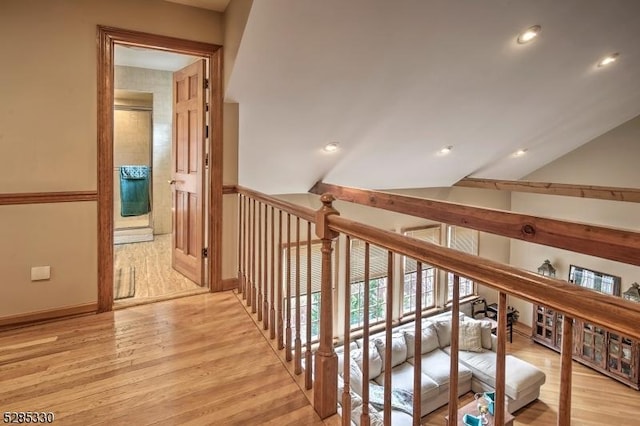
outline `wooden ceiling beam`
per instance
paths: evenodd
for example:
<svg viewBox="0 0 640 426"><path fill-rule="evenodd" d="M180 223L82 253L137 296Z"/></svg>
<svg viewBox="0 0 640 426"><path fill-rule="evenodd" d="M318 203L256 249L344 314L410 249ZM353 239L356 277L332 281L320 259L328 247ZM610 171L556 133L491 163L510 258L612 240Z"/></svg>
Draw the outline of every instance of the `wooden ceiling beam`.
<svg viewBox="0 0 640 426"><path fill-rule="evenodd" d="M318 182L308 191L315 194L332 193L336 199L414 216L449 224L461 226L506 237L591 255L625 263L640 266L640 233L631 231L602 226L583 224L548 218L539 217L500 210L476 207L461 204L376 191L359 189Z"/></svg>
<svg viewBox="0 0 640 426"><path fill-rule="evenodd" d="M554 183L542 182L501 180L470 178L464 178L453 185L457 187L462 187L488 189L545 194L597 199L640 203L640 189L630 188L598 186Z"/></svg>

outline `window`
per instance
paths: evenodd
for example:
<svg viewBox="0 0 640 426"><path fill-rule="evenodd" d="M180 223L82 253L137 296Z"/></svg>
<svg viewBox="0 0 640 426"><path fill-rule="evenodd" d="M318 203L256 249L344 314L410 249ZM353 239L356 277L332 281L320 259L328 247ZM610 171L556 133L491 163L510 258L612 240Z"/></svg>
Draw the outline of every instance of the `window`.
<svg viewBox="0 0 640 426"><path fill-rule="evenodd" d="M311 293L311 342L313 343L319 340L320 308L321 293L320 291ZM306 294L301 296L300 303L301 319L301 329L300 331L302 346L306 346L307 336L307 329L306 325L308 320L307 315L307 299ZM295 339L295 322L296 308L295 297L292 297L292 315L291 313L292 322L291 326L292 330L292 335Z"/></svg>
<svg viewBox="0 0 640 426"><path fill-rule="evenodd" d="M404 315L414 313L416 308L417 263L414 259L404 257L403 303L402 306L402 311ZM422 263L422 309L428 309L435 306L435 289L437 286L437 270L429 265ZM404 235L432 243L436 244L440 244L440 236L441 228L439 225L430 227L405 231Z"/></svg>
<svg viewBox="0 0 640 426"><path fill-rule="evenodd" d="M479 235L478 231L456 226L447 225L447 247L464 252L469 254L478 255L478 241ZM459 293L460 299L475 294L475 283L471 280L460 276L460 282ZM453 273L447 273L447 301L453 300Z"/></svg>
<svg viewBox="0 0 640 426"><path fill-rule="evenodd" d="M431 308L435 306L435 268L424 265L422 271L422 308L423 310ZM415 269L413 272L407 273L404 274L403 292L403 314L414 313L416 308L416 299L417 273Z"/></svg>
<svg viewBox="0 0 640 426"><path fill-rule="evenodd" d="M372 325L385 321L387 297L388 257L387 251L375 246L369 245L369 324ZM365 242L357 240L351 240L351 262L350 283L351 287L350 314L350 322L351 328L361 328L364 324L364 312L365 272L364 268L365 252Z"/></svg>
<svg viewBox="0 0 640 426"><path fill-rule="evenodd" d="M291 306L291 321L292 335L295 339L296 313L296 258L298 249L300 256L300 322L301 328L300 333L303 346L306 344L307 336L307 321L311 321L311 341L314 342L318 340L319 336L321 287L321 279L322 257L321 249L322 245L320 242L312 242L311 247L311 315L308 319L307 310L307 278L308 262L309 256L307 243L302 241L299 247L292 243L289 254L286 246L283 250L283 292L285 304L285 310L287 306ZM291 294L290 303L286 305L286 285L287 258L290 254L291 269L290 270L290 278ZM284 315L286 319L286 310Z"/></svg>

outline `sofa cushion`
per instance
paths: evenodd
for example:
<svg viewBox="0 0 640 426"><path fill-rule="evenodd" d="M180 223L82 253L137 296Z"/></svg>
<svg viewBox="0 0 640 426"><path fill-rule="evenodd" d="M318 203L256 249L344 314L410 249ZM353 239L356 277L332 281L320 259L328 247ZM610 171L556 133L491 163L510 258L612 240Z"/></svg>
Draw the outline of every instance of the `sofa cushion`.
<svg viewBox="0 0 640 426"><path fill-rule="evenodd" d="M441 319L437 320L433 323L436 329L437 334L440 348L444 348L445 347L450 346L451 338L451 319Z"/></svg>
<svg viewBox="0 0 640 426"><path fill-rule="evenodd" d="M338 393L337 392L338 405L342 406L342 402L345 384L342 375L338 375L337 381L338 385L337 387ZM358 406L358 405L362 405L362 400L359 394L358 395L352 387L350 382L350 392L349 392L351 399L351 405L352 409Z"/></svg>
<svg viewBox="0 0 640 426"><path fill-rule="evenodd" d="M481 330L482 348L491 350L491 345L492 343L491 338L492 334L492 330L494 326L491 321L487 320L479 320L467 317L463 321L472 323L476 322L480 324Z"/></svg>
<svg viewBox="0 0 640 426"><path fill-rule="evenodd" d="M480 320L481 327L481 331L482 347L486 349L491 350L492 346L492 329L495 327L491 321L484 320Z"/></svg>
<svg viewBox="0 0 640 426"><path fill-rule="evenodd" d="M519 359L511 355L507 355L505 359L506 361L506 376L505 391L506 395L512 399L518 399L522 395L530 392L532 388L541 386L545 381L546 377L544 373L536 367L529 363ZM459 351L459 363L464 365L472 370L474 376L482 382L487 384L492 387L495 387L496 365L496 353L491 351L479 352L469 352Z"/></svg>
<svg viewBox="0 0 640 426"><path fill-rule="evenodd" d="M407 357L407 346L405 338L403 334L393 334L391 342L391 366L394 367L406 361ZM384 371L385 362L386 338L375 338L374 343L380 355L382 362L382 371Z"/></svg>
<svg viewBox="0 0 640 426"><path fill-rule="evenodd" d="M344 370L344 346L339 346L335 348L335 349L338 359L338 372L341 376L342 375ZM351 342L349 345L350 356L353 351L358 349L358 345L354 342Z"/></svg>
<svg viewBox="0 0 640 426"><path fill-rule="evenodd" d="M427 376L440 386L447 386L450 382L450 368L451 360L447 352L440 349L437 349L421 356L421 364L422 374ZM459 363L458 368L459 372L458 381L460 383L470 380L473 372L470 369ZM415 359L411 357L408 361L411 365L415 365Z"/></svg>
<svg viewBox="0 0 640 426"><path fill-rule="evenodd" d="M427 323L422 325L421 353L424 354L430 352L440 347L438 338L435 326L431 323ZM407 345L407 358L411 358L414 356L415 342L415 330L404 330L404 334Z"/></svg>
<svg viewBox="0 0 640 426"><path fill-rule="evenodd" d="M368 381L378 376L382 371L382 360L374 342L370 341L369 344L369 368ZM351 352L351 356L356 362L361 371L363 371L363 349L359 348Z"/></svg>
<svg viewBox="0 0 640 426"><path fill-rule="evenodd" d="M414 372L413 365L408 363L404 363L392 369L391 377L392 387L395 388L413 392L414 378ZM427 376L421 373L421 404L437 396L439 392L437 383ZM379 385L384 386L385 379L383 374L380 375L373 380Z"/></svg>
<svg viewBox="0 0 640 426"><path fill-rule="evenodd" d="M358 395L362 395L362 389L363 383L362 372L358 366L358 365L353 359L349 366L350 370L349 381L350 389L357 393Z"/></svg>
<svg viewBox="0 0 640 426"><path fill-rule="evenodd" d="M460 323L459 334L459 351L466 351L479 352L483 351L481 335L481 327L480 323L476 321L473 322L465 321Z"/></svg>
<svg viewBox="0 0 640 426"><path fill-rule="evenodd" d="M369 404L369 414L370 426L384 426L384 419L382 414L377 411L374 407ZM361 402L361 404L352 409L351 419L355 425L359 426L361 421L362 410L364 406Z"/></svg>

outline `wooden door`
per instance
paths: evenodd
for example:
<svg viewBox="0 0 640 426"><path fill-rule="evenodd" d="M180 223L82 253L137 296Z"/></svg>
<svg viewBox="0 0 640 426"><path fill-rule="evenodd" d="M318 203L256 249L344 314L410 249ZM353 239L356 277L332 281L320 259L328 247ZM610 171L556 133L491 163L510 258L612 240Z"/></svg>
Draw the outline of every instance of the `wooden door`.
<svg viewBox="0 0 640 426"><path fill-rule="evenodd" d="M174 73L173 78L173 115L172 168L172 218L173 222L172 243L172 267L199 285L204 285L204 213L205 201L204 182L206 125L205 120L205 60L200 60Z"/></svg>

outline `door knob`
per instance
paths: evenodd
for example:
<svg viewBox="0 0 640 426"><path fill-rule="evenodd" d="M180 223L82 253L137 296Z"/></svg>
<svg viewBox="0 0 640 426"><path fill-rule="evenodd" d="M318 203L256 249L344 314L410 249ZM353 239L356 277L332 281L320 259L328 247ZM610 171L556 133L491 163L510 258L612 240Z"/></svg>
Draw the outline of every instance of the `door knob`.
<svg viewBox="0 0 640 426"><path fill-rule="evenodd" d="M176 182L176 180L175 180L171 179L173 180L168 180L168 184L171 185L175 184Z"/></svg>

